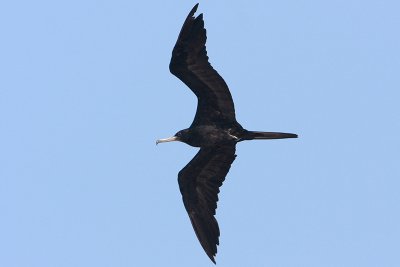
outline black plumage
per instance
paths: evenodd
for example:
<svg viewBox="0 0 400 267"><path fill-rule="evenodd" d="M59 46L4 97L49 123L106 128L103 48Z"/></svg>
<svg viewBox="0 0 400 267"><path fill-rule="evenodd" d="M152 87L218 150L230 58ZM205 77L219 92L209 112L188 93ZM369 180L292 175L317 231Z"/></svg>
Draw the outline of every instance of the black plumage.
<svg viewBox="0 0 400 267"><path fill-rule="evenodd" d="M206 31L204 27L203 14L193 17L199 4L196 4L190 12L184 23L172 53L172 57L169 67L171 72L189 87L198 98L198 103L195 117L190 127L176 133L173 137L157 140L157 143L173 141L180 141L195 147L200 147L199 153L179 172L178 181L184 204L196 234L203 248L211 260L215 263L215 257L220 234L218 224L214 216L217 206L219 189L223 182L235 158L236 143L246 140L263 139L297 138L297 134L273 132L259 132L246 130L236 121L234 104L228 87L224 80L213 68L209 63L205 45L206 41Z"/></svg>

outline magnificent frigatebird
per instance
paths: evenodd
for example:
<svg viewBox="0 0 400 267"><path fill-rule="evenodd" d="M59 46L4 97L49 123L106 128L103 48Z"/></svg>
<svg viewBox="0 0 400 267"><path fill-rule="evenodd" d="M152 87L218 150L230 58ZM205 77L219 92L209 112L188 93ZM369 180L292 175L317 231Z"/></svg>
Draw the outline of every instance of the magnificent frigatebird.
<svg viewBox="0 0 400 267"><path fill-rule="evenodd" d="M267 132L249 131L243 128L236 120L233 100L228 87L224 80L213 68L209 63L205 45L206 41L206 31L204 27L203 14L193 17L199 4L196 4L186 18L172 52L172 56L169 67L171 73L177 77L191 89L198 99L197 109L194 120L189 128L177 132L173 137L157 140L156 143L175 141L180 141L195 147L200 147L199 151L195 156L178 174L178 181L184 204L198 239L209 258L215 263L215 258L220 233L218 224L214 216L217 206L219 188L222 184L235 158L236 143L246 140L261 139L272 139L297 138L297 134L274 132Z"/></svg>

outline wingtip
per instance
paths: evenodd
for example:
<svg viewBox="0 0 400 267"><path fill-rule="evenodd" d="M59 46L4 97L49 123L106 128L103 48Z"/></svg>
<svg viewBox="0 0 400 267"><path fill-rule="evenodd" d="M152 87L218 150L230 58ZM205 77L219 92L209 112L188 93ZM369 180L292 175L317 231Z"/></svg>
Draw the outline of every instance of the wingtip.
<svg viewBox="0 0 400 267"><path fill-rule="evenodd" d="M196 11L197 11L199 4L198 2L192 9L189 14L189 16L193 16Z"/></svg>
<svg viewBox="0 0 400 267"><path fill-rule="evenodd" d="M216 259L215 261L216 253L217 252L213 253L209 251L206 251L205 249L205 251L207 255L214 264L216 265Z"/></svg>
<svg viewBox="0 0 400 267"><path fill-rule="evenodd" d="M211 261L216 265L216 261L215 261L214 257L210 257Z"/></svg>
<svg viewBox="0 0 400 267"><path fill-rule="evenodd" d="M209 254L206 250L206 253L210 260L216 265L216 263L215 256L216 256L214 253L214 255L210 253Z"/></svg>

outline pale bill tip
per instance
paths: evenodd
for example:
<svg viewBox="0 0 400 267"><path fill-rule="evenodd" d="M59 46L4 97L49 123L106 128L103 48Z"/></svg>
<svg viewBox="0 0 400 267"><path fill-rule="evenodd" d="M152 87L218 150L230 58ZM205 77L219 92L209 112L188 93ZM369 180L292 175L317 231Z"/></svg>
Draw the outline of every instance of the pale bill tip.
<svg viewBox="0 0 400 267"><path fill-rule="evenodd" d="M178 138L175 136L173 136L168 138L162 139L160 139L156 140L156 145L158 145L160 143L167 142L178 141Z"/></svg>

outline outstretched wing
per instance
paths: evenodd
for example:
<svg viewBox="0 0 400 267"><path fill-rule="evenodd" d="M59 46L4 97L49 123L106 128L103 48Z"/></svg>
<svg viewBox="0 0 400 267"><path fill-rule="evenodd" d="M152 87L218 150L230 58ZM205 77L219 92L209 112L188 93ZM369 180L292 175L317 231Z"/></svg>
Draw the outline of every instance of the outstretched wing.
<svg viewBox="0 0 400 267"><path fill-rule="evenodd" d="M197 237L205 251L211 260L215 263L214 257L217 252L217 245L219 245L219 227L217 221L214 216L217 206L219 188L222 184L235 158L235 145L230 146L225 146L201 148L194 158L178 173L178 181L184 204L189 216Z"/></svg>
<svg viewBox="0 0 400 267"><path fill-rule="evenodd" d="M169 64L170 71L190 88L198 98L198 104L196 114L192 126L214 123L231 123L236 121L235 116L234 104L228 87L224 80L213 68L208 61L207 51L205 46L206 40L206 31L204 27L203 15L201 14L197 17L193 16L197 9L198 5L197 3L189 14L185 21L173 50L170 65Z"/></svg>

